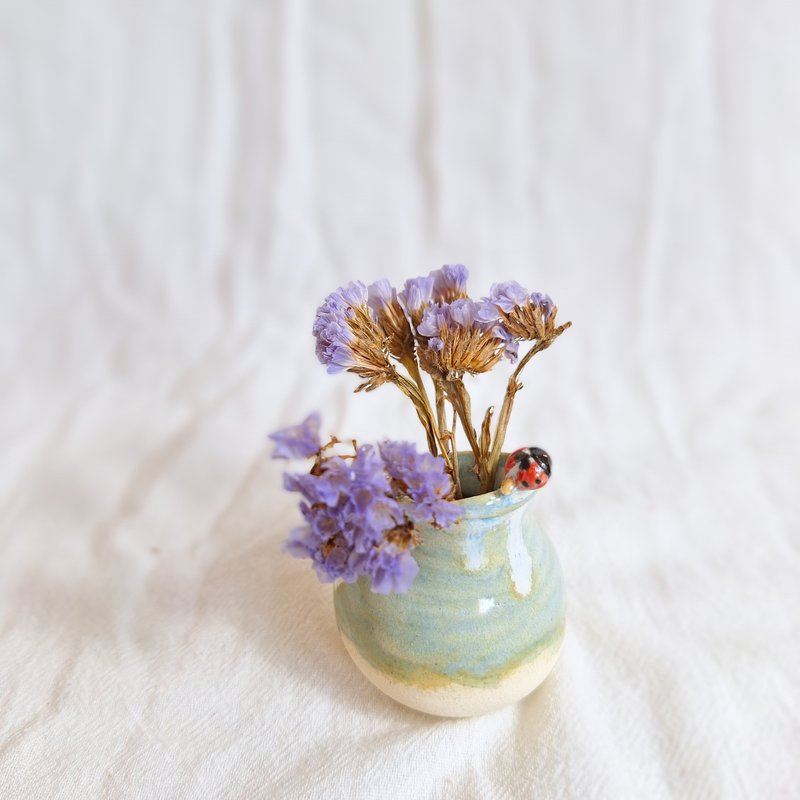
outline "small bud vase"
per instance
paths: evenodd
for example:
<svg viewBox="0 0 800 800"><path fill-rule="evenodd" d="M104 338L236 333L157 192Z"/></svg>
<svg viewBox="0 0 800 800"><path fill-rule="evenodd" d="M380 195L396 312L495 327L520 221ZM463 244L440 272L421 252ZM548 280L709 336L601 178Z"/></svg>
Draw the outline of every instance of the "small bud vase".
<svg viewBox="0 0 800 800"><path fill-rule="evenodd" d="M477 716L517 702L538 687L555 666L563 643L565 626L565 600L562 574L554 548L531 514L535 491L516 491L505 497L499 491L468 497L477 487L470 454L458 454L464 499L457 501L465 511L463 518L444 531L421 525L422 542L413 551L420 568L411 589L405 594L373 594L365 577L352 584L340 583L334 591L335 618L346 650L362 673L381 691L402 704L430 714L449 717Z"/></svg>

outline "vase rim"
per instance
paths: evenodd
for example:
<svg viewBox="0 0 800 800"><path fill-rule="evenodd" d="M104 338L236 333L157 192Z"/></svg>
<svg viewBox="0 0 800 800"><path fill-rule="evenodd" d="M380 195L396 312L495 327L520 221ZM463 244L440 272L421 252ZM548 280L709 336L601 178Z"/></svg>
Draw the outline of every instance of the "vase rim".
<svg viewBox="0 0 800 800"><path fill-rule="evenodd" d="M514 491L508 495L500 494L499 486L504 474L504 464L510 453L503 451L501 455L494 483L495 487L492 491L465 497L453 501L464 509L466 518L476 518L500 516L521 507L531 501L538 490ZM457 451L459 470L463 484L465 476L469 477L469 470L474 461L474 457L472 451Z"/></svg>

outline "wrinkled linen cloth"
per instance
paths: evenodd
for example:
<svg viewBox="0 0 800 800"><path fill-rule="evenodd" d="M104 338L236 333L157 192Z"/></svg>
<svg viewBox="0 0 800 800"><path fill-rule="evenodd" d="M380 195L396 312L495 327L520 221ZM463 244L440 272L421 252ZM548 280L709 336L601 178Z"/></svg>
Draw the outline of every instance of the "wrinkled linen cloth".
<svg viewBox="0 0 800 800"><path fill-rule="evenodd" d="M800 313L800 94L800 11L780 3L526 3L212 2L7 2L0 5L0 321L0 798L795 798L800 796ZM325 431L369 442L385 437L424 441L411 406L392 386L354 396L355 376L328 376L314 357L311 322L323 295L352 278L395 282L455 261L468 264L475 297L505 278L551 294L574 327L529 365L507 442L548 448L554 477L534 504L563 561L568 597L568 636L560 664L544 685L524 702L479 719L439 720L402 708L380 694L354 669L337 636L330 585L319 584L308 564L281 554L280 543L299 519L294 497L281 491L282 464L270 460L266 433L319 408ZM476 410L500 402L508 373L505 366L471 384Z"/></svg>

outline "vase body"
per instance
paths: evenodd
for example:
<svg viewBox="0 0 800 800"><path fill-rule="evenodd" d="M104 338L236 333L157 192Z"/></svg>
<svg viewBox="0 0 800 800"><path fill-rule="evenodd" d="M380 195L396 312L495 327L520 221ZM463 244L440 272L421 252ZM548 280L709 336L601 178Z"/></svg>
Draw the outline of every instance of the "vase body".
<svg viewBox="0 0 800 800"><path fill-rule="evenodd" d="M525 697L545 679L556 663L564 639L565 601L561 568L551 543L534 518L533 507L536 492L515 492L508 496L495 492L456 501L464 507L464 517L445 531L420 525L422 543L413 550L420 570L407 594L372 594L367 578L337 586L334 593L336 621L346 649L360 670L377 688L404 705L435 715L461 717L487 713Z"/></svg>

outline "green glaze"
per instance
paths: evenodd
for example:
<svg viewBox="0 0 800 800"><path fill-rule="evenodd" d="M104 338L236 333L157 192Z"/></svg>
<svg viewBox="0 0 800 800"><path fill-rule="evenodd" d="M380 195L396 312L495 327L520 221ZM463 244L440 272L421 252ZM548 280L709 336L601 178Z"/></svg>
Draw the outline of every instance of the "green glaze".
<svg viewBox="0 0 800 800"><path fill-rule="evenodd" d="M509 673L533 660L544 651L559 646L564 634L565 606L562 574L552 543L531 516L534 490L504 496L496 492L459 500L466 514L458 523L443 531L421 525L422 542L413 552L421 570L407 594L376 595L370 591L368 579L337 586L334 597L338 628L370 665L390 677L426 689L452 684L488 688L498 685ZM471 481L468 460L461 455L462 484L467 494Z"/></svg>

